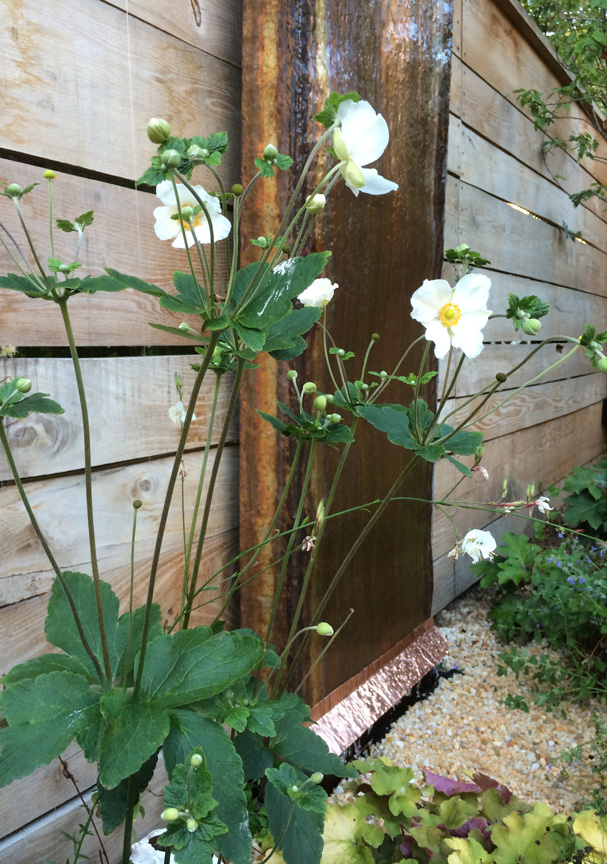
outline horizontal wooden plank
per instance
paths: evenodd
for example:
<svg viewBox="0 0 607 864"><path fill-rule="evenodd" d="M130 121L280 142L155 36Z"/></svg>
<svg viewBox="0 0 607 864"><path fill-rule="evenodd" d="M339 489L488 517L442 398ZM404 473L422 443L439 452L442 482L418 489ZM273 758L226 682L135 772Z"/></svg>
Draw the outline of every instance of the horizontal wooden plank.
<svg viewBox="0 0 607 864"><path fill-rule="evenodd" d="M0 859L3 864L36 864L48 860L59 862L72 859L73 849L71 841L59 832L63 831L69 834L77 833L80 824L86 820L86 812L77 798L51 811L47 816L28 825L20 831L0 841ZM141 839L151 831L162 826L159 818L163 808L162 789L167 780L162 760L157 767L153 778L141 801L146 814L143 819L139 818L134 826ZM122 833L118 830L107 837L103 836L100 818L95 820L110 861L114 864L120 860L122 845ZM99 862L98 842L92 830L92 836L86 837L82 846L82 854L88 856L92 862ZM28 812L28 799L23 799L24 814ZM90 793L86 793L86 801L90 803ZM63 783L71 785L70 780L64 779Z"/></svg>
<svg viewBox="0 0 607 864"><path fill-rule="evenodd" d="M128 10L129 16L138 18L207 53L229 62L237 67L241 67L242 41L242 0L190 0L182 3L182 8L175 14L177 10L154 0L103 0L124 11Z"/></svg>
<svg viewBox="0 0 607 864"><path fill-rule="evenodd" d="M128 578L132 525L132 501L137 498L143 501L137 524L136 560L148 560L152 555L165 491L173 460L169 457L116 469L95 471L93 477L93 493L96 521L96 541L101 576L111 572L120 584ZM90 557L86 517L84 479L82 473L26 483L28 498L61 569L89 572ZM49 590L52 581L52 571L28 519L15 486L0 488L0 507L3 512L3 532L0 541L2 572L0 579L0 606ZM238 488L238 448L231 446L224 451L208 529L208 537L221 535L236 527L238 520L237 502ZM182 549L181 496L178 488L174 496L163 546L164 553ZM185 460L188 476L183 484L187 514L192 512L203 453L188 454ZM207 468L206 486L215 454L213 450Z"/></svg>
<svg viewBox="0 0 607 864"><path fill-rule="evenodd" d="M509 486L508 499L524 498L528 484L534 483L537 493L570 472L577 465L584 464L601 452L605 444L605 429L601 424L602 404L600 402L576 412L487 442L482 464L487 468L490 476L488 481L463 480L448 500L460 501L499 502L501 497L503 481L507 478ZM432 534L432 552L434 560L447 553L455 544L454 530L450 519L435 510ZM449 515L463 535L473 527L481 527L493 519L493 511L449 507ZM447 461L441 461L435 465L433 496L435 500L444 500L461 476Z"/></svg>
<svg viewBox="0 0 607 864"><path fill-rule="evenodd" d="M558 149L549 154L546 162L541 152L541 145L546 136L535 130L531 119L486 82L473 70L463 64L455 55L452 59L452 84L456 97L450 104L450 111L462 120L465 125L547 178L562 185L568 194L589 187L595 178L576 162L573 157ZM605 221L607 217L604 206L599 199L593 198L584 202L583 206ZM564 221L568 221L571 213L576 211L570 203L563 215ZM557 176L564 178L558 181Z"/></svg>
<svg viewBox="0 0 607 864"><path fill-rule="evenodd" d="M76 215L93 209L95 221L84 233L81 255L81 274L100 275L106 266L143 279L172 292L172 275L174 270L188 270L185 251L173 249L169 242L160 241L155 235L153 209L161 203L155 195L62 172L53 183L54 217L73 220ZM177 326L182 318L163 309L154 297L128 290L120 293L75 297L70 300L70 313L76 340L79 345L189 345L193 343L150 327L149 322ZM67 345L62 319L56 304L28 298L15 291L0 289L0 308L2 312L0 343L22 346ZM36 182L44 183L21 201L21 206L40 258L44 261L51 255L48 222L48 199L42 170L22 162L0 159L0 183L18 182L22 186ZM27 250L15 210L7 198L1 198L0 220L10 232L27 258ZM75 235L55 231L55 253L62 260L71 261L75 253ZM4 248L0 245L0 273L16 272L17 268ZM199 319L189 318L194 328Z"/></svg>
<svg viewBox="0 0 607 864"><path fill-rule="evenodd" d="M521 36L516 27L492 0L466 0L462 32L462 61L513 104L518 104L515 90L520 88L540 90L547 97L554 88L561 86L562 82L553 72L525 38ZM558 120L551 127L551 134L567 139L571 132L592 130L588 122L588 117L582 109L573 104L570 112L563 111L564 119ZM607 182L607 166L595 160L583 159L583 165L598 181Z"/></svg>
<svg viewBox="0 0 607 864"><path fill-rule="evenodd" d="M28 0L5 7L5 25L0 34L0 53L3 59L3 148L43 159L53 168L53 161L134 180L143 173L155 148L146 137L146 124L151 116L165 117L178 135L206 135L227 129L231 142L223 170L229 185L239 180L240 72L237 68L133 17L128 20L122 11L98 0L83 0L75 5L47 5ZM61 61L66 44L70 46L70 63Z"/></svg>
<svg viewBox="0 0 607 864"><path fill-rule="evenodd" d="M447 182L446 211L447 238L452 242L456 230L458 243L466 242L491 260L492 269L573 288L603 297L607 296L607 254L589 245L573 242L560 230L539 219L516 210L486 192L449 177Z"/></svg>
<svg viewBox="0 0 607 864"><path fill-rule="evenodd" d="M582 207L574 208L566 193L552 182L462 124L457 118L451 117L449 133L448 168L464 182L525 209L550 221L560 228L565 221L569 230L575 233L580 233L584 240L603 251L607 245L607 224L589 210Z"/></svg>
<svg viewBox="0 0 607 864"><path fill-rule="evenodd" d="M168 419L168 408L179 400L174 384L175 372L182 376L184 397L186 404L196 375L191 368L192 357L177 355L150 357L89 358L82 359L82 372L87 394L93 466L108 465L139 459L147 459L176 451L182 427ZM63 358L0 359L0 379L23 376L32 380L32 392L47 392L65 409L64 415L32 414L23 420L8 422L5 427L21 478L54 474L84 469L81 414L71 360ZM192 422L187 449L205 447L216 379L212 372L205 379L196 407L196 421ZM234 375L230 374L223 378L214 424L212 442L217 443L225 417ZM0 455L0 480L13 479L3 451ZM237 439L237 425L234 419L228 441L233 442Z"/></svg>
<svg viewBox="0 0 607 864"><path fill-rule="evenodd" d="M531 386L521 391L493 413L473 424L473 428L483 432L485 441L512 434L518 431L580 410L607 398L607 375L598 372L584 377ZM497 406L508 397L508 392L494 396L487 402L478 416L484 414ZM448 422L455 426L464 421L474 407L473 403L452 416ZM463 400L449 399L445 409L446 414L458 406Z"/></svg>

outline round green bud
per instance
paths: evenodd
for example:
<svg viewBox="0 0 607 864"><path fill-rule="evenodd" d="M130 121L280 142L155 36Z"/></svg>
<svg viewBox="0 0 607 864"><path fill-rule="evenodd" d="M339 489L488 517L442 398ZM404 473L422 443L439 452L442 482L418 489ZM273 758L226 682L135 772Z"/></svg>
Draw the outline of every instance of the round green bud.
<svg viewBox="0 0 607 864"><path fill-rule="evenodd" d="M22 198L22 191L20 185L13 183L5 188L5 192L9 197L16 198Z"/></svg>
<svg viewBox="0 0 607 864"><path fill-rule="evenodd" d="M179 813L178 809L173 807L169 807L162 812L161 817L163 821L171 822L177 820L179 817Z"/></svg>
<svg viewBox="0 0 607 864"><path fill-rule="evenodd" d="M182 322L178 325L178 329L186 332L190 330L190 325L186 322Z"/></svg>
<svg viewBox="0 0 607 864"><path fill-rule="evenodd" d="M298 786L294 784L293 785L289 787L290 791L294 793L300 792L299 791L299 786Z"/></svg>
<svg viewBox="0 0 607 864"><path fill-rule="evenodd" d="M165 142L170 136L171 132L171 128L168 122L163 119L154 117L149 120L147 127L147 136L152 143L161 144Z"/></svg>
<svg viewBox="0 0 607 864"><path fill-rule="evenodd" d="M66 274L70 272L70 270L69 266L65 264L61 264L58 269L60 273Z"/></svg>
<svg viewBox="0 0 607 864"><path fill-rule="evenodd" d="M344 357L346 352L345 351L344 349L338 349L336 353L337 353L337 356L342 357Z"/></svg>
<svg viewBox="0 0 607 864"><path fill-rule="evenodd" d="M244 706L248 706L250 704L250 700L249 699L245 697L242 701L242 703Z"/></svg>
<svg viewBox="0 0 607 864"><path fill-rule="evenodd" d="M181 215L184 221L188 223L192 221L194 217L194 211L193 207L189 205L186 205L181 208Z"/></svg>
<svg viewBox="0 0 607 864"><path fill-rule="evenodd" d="M330 394L327 394L326 396L327 404L332 404L334 401L334 396Z"/></svg>
<svg viewBox="0 0 607 864"><path fill-rule="evenodd" d="M323 411L326 409L327 401L325 395L319 395L314 399L313 404L314 409L318 411Z"/></svg>
<svg viewBox="0 0 607 864"><path fill-rule="evenodd" d="M297 374L298 374L296 370L289 370L287 373L287 379L290 380L294 380L297 378Z"/></svg>
<svg viewBox="0 0 607 864"><path fill-rule="evenodd" d="M363 382L363 383L360 384L360 389L363 391L368 391L369 389L369 385Z"/></svg>
<svg viewBox="0 0 607 864"><path fill-rule="evenodd" d="M291 246L287 243L283 243L280 248L283 253L287 255L291 254Z"/></svg>
<svg viewBox="0 0 607 864"><path fill-rule="evenodd" d="M163 168L167 169L170 168L175 168L179 166L181 161L181 154L177 150L173 149L167 149L161 154L162 164Z"/></svg>
<svg viewBox="0 0 607 864"><path fill-rule="evenodd" d="M209 152L206 148L202 148L199 146L194 144L189 147L187 151L187 155L191 162L195 162L204 160L209 156Z"/></svg>
<svg viewBox="0 0 607 864"><path fill-rule="evenodd" d="M234 196L238 197L242 195L244 191L243 185L239 184L235 184L231 187L231 191Z"/></svg>
<svg viewBox="0 0 607 864"><path fill-rule="evenodd" d="M507 374L502 372L498 372L495 377L498 382L503 383L507 381L508 376Z"/></svg>
<svg viewBox="0 0 607 864"><path fill-rule="evenodd" d="M313 382L305 382L302 389L304 393L309 393L307 394L314 392L316 389L316 384Z"/></svg>
<svg viewBox="0 0 607 864"><path fill-rule="evenodd" d="M143 503L140 499L136 499L133 501L133 505L134 509L138 510L139 509L142 507Z"/></svg>
<svg viewBox="0 0 607 864"><path fill-rule="evenodd" d="M598 361L597 366L598 370L604 373L607 373L607 357L603 357Z"/></svg>
<svg viewBox="0 0 607 864"><path fill-rule="evenodd" d="M315 214L321 211L325 207L326 203L326 197L323 193L318 193L311 196L307 196L305 204L305 207L310 213Z"/></svg>
<svg viewBox="0 0 607 864"><path fill-rule="evenodd" d="M50 180L56 179L55 178L55 173L51 170L46 170L43 175L45 179Z"/></svg>
<svg viewBox="0 0 607 864"><path fill-rule="evenodd" d="M192 818L189 818L186 823L186 827L189 832L192 833L196 831L198 827L198 823L196 819Z"/></svg>
<svg viewBox="0 0 607 864"><path fill-rule="evenodd" d="M324 777L324 775L320 772L314 772L309 778L313 783L317 785L321 783Z"/></svg>
<svg viewBox="0 0 607 864"><path fill-rule="evenodd" d="M516 312L516 318L520 320L525 320L530 317L528 313L524 311L519 308Z"/></svg>
<svg viewBox="0 0 607 864"><path fill-rule="evenodd" d="M523 324L522 328L525 334L532 336L537 335L540 331L542 327L541 322L537 319L532 318L528 318Z"/></svg>
<svg viewBox="0 0 607 864"><path fill-rule="evenodd" d="M263 154L263 158L268 161L273 161L278 155L278 150L274 145L270 144L265 147Z"/></svg>
<svg viewBox="0 0 607 864"><path fill-rule="evenodd" d="M380 376L379 376L381 380L385 380L388 376L388 373L384 370L383 369L380 373Z"/></svg>
<svg viewBox="0 0 607 864"><path fill-rule="evenodd" d="M262 245L263 248L265 248L269 245L267 241L265 236L261 235L257 238L257 242Z"/></svg>
<svg viewBox="0 0 607 864"><path fill-rule="evenodd" d="M203 763L203 758L201 754L195 753L191 756L190 763L192 767L200 767Z"/></svg>
<svg viewBox="0 0 607 864"><path fill-rule="evenodd" d="M380 335L377 333L372 333L371 335L371 339L374 341L378 341L380 339Z"/></svg>
<svg viewBox="0 0 607 864"><path fill-rule="evenodd" d="M589 348L595 351L600 348L600 347L599 343L594 340L591 340L589 344Z"/></svg>
<svg viewBox="0 0 607 864"><path fill-rule="evenodd" d="M31 389L31 381L26 378L22 377L17 379L13 382L18 390L23 393L28 393Z"/></svg>
<svg viewBox="0 0 607 864"><path fill-rule="evenodd" d="M332 423L337 424L341 422L342 418L342 416L337 413L334 413L330 415L330 419Z"/></svg>
<svg viewBox="0 0 607 864"><path fill-rule="evenodd" d="M333 635L334 631L331 625L326 622L321 622L317 625L316 630L317 634L321 636L329 637Z"/></svg>

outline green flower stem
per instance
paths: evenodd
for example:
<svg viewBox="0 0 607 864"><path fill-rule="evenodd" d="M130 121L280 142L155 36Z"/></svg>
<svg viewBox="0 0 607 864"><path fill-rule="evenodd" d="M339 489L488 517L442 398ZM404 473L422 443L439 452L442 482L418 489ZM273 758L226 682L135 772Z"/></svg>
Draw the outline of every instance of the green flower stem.
<svg viewBox="0 0 607 864"><path fill-rule="evenodd" d="M422 441L422 431L420 427L419 414L419 393L426 361L430 346L430 342L426 342L421 361L418 375L415 386L414 403L414 411L415 425L418 441Z"/></svg>
<svg viewBox="0 0 607 864"><path fill-rule="evenodd" d="M392 485L390 489L356 539L335 573L316 610L312 623L318 623L325 608L337 585L369 533L381 517L388 506L392 501L403 482L419 461L421 457L414 454ZM295 669L303 654L308 640L306 639L302 644L292 662L292 668Z"/></svg>
<svg viewBox="0 0 607 864"><path fill-rule="evenodd" d="M14 255L2 237L0 237L0 242L13 262L13 263L20 271L23 276L27 277L28 275L26 271L22 266L18 260ZM1 224L0 222L0 227L4 227Z"/></svg>
<svg viewBox="0 0 607 864"><path fill-rule="evenodd" d="M287 819L279 837L276 839L275 844L268 855L259 863L261 864L266 864L271 859L278 848L282 840L285 835L290 823L294 810L296 802L293 800L288 814Z"/></svg>
<svg viewBox="0 0 607 864"><path fill-rule="evenodd" d="M185 495L185 479L182 472L180 475L181 483L181 502L182 524L182 537L184 564L183 569L182 592L182 598L181 603L183 608L187 594L188 575L187 556L187 539L186 518Z"/></svg>
<svg viewBox="0 0 607 864"><path fill-rule="evenodd" d="M134 586L135 564L135 545L138 509L134 506L133 511L133 521L131 545L130 570L129 603L129 623L127 641L125 652L123 680L123 689L126 690L127 682L127 673L130 655L132 639L132 617L134 601Z"/></svg>
<svg viewBox="0 0 607 864"><path fill-rule="evenodd" d="M246 194L246 189L240 199L235 197L233 203L233 225L232 232L233 236L232 251L232 259L228 256L227 261L229 269L228 282L224 304L224 309L229 309L229 305L232 296L237 269L238 261L238 243L239 225L242 202ZM226 244L228 243L226 238Z"/></svg>
<svg viewBox="0 0 607 864"><path fill-rule="evenodd" d="M92 486L92 467L89 416L80 363L75 342L67 305L67 296L57 301L61 312L68 341L76 380L82 417L85 470L86 505L92 575L93 579L105 674L109 684L111 681L111 669L101 594L100 581L96 546Z"/></svg>
<svg viewBox="0 0 607 864"><path fill-rule="evenodd" d="M212 220L206 205L194 188L185 177L176 170L174 172L183 184L193 195L202 209L208 224L210 236L210 271L209 278L210 280L209 289L210 300L211 308L214 304L213 298L214 288L214 273L215 267L214 263L215 251L215 245L214 230Z"/></svg>
<svg viewBox="0 0 607 864"><path fill-rule="evenodd" d="M315 218L309 222L309 224L305 232L299 243L296 243L293 249L292 254L293 256L298 255L301 249L304 248L310 234L314 226ZM336 174L329 182L325 190L325 196L328 198L335 184L338 182L340 175ZM316 219L317 217L319 214L316 214Z"/></svg>
<svg viewBox="0 0 607 864"><path fill-rule="evenodd" d="M363 363L360 375L360 380L364 382L364 377L366 370L367 365L371 350L373 347L376 341L375 339L371 339L367 348L366 352L364 356Z"/></svg>
<svg viewBox="0 0 607 864"><path fill-rule="evenodd" d="M296 694L300 691L307 679L308 679L315 668L321 661L332 645L335 640L346 625L354 613L354 609L351 608L349 613L343 622L330 638L323 649L312 663L300 682L294 692Z"/></svg>
<svg viewBox="0 0 607 864"><path fill-rule="evenodd" d="M213 288L213 281L211 277L208 260L204 248L198 239L194 230L192 228L191 231L198 257L201 271L206 274L206 284L208 284L210 292L214 295ZM211 307L215 304L209 300L209 292L207 292L205 287L205 293L207 294L206 303L207 307Z"/></svg>
<svg viewBox="0 0 607 864"><path fill-rule="evenodd" d="M311 476L316 446L316 440L311 440L310 445L309 454L296 514L293 525L293 530L289 538L286 551L278 581L274 594L274 599L265 637L265 644L269 643L273 628L280 598L286 574L289 557L292 551L295 542L296 532L300 525Z"/></svg>
<svg viewBox="0 0 607 864"><path fill-rule="evenodd" d="M55 257L54 235L53 214L53 182L52 178L47 180L48 185L49 201L49 227L51 250L51 254L54 259Z"/></svg>
<svg viewBox="0 0 607 864"><path fill-rule="evenodd" d="M134 811L139 795L137 787L137 772L128 777L126 797L126 812L124 825L122 859L122 864L129 864L131 856L133 821Z"/></svg>
<svg viewBox="0 0 607 864"><path fill-rule="evenodd" d="M67 585L57 562L53 555L34 513L19 475L17 467L12 455L8 438L3 423L0 421L0 439L16 486L33 528L56 576L64 591L73 616L77 630L83 646L92 662L102 685L106 682L98 660L92 650L84 632L74 599Z"/></svg>
<svg viewBox="0 0 607 864"><path fill-rule="evenodd" d="M186 544L184 560L185 580L185 591L183 600L185 601L187 597L187 587L189 580L189 568L200 504L211 444L216 411L222 378L222 373L216 373L216 379L211 410L204 451L203 460L200 473L195 504L191 520L189 536Z"/></svg>
<svg viewBox="0 0 607 864"><path fill-rule="evenodd" d="M455 385L466 356L462 353L457 366L450 383L448 383L449 368L453 350L451 347L449 355L441 397L436 413L424 438L424 443L427 441L432 441L432 436L437 425L443 426L444 420L440 420L440 414Z"/></svg>
<svg viewBox="0 0 607 864"><path fill-rule="evenodd" d="M323 336L323 350L327 369L332 382L337 392L340 388L334 376L331 364L330 357L327 346L327 339L328 331L326 325L327 311L326 313L326 306L323 310L321 327Z"/></svg>
<svg viewBox="0 0 607 864"><path fill-rule="evenodd" d="M26 225L18 200L14 198L12 198L15 207L23 230L34 259L46 286L48 286L48 282L47 275L44 270L37 255L36 250Z"/></svg>
<svg viewBox="0 0 607 864"><path fill-rule="evenodd" d="M425 339L425 335L422 335L412 342L405 351L397 363L392 373L385 382L382 382L375 390L373 394L367 402L371 403L375 402L380 394L387 387L390 382L390 378L396 375L401 366L404 362L409 353L413 348L417 344Z"/></svg>
<svg viewBox="0 0 607 864"><path fill-rule="evenodd" d="M143 626L142 631L141 650L134 692L134 699L138 695L144 668L155 584L163 540L169 513L173 493L186 444L189 431L198 396L220 334L216 331L212 331L209 339L209 343L192 389L183 425L168 484L158 529L151 567Z"/></svg>
<svg viewBox="0 0 607 864"><path fill-rule="evenodd" d="M174 175L172 173L171 178L176 201L180 227L184 243L191 275L197 288L201 305L205 305L200 289L199 283L194 269L189 247L184 221L181 212L180 200ZM208 305L208 293L205 285L205 294L207 294L207 300L206 305ZM202 277L204 284L204 270L200 276Z"/></svg>
<svg viewBox="0 0 607 864"><path fill-rule="evenodd" d="M209 169L219 186L220 190L221 205L222 213L227 216L227 200L225 188L221 177L215 167L210 165L205 166ZM229 238L225 237L226 261L230 262L230 251ZM220 266L219 269L220 284L222 293L224 293L225 287L223 272ZM232 236L237 239L237 233Z"/></svg>
<svg viewBox="0 0 607 864"><path fill-rule="evenodd" d="M195 595L197 582L204 544L210 515L215 486L227 437L238 398L240 384L246 360L239 358L225 419L216 450L213 466L206 495L205 504L196 552L189 586L185 612L182 623L182 629L187 629L189 624L192 602Z"/></svg>

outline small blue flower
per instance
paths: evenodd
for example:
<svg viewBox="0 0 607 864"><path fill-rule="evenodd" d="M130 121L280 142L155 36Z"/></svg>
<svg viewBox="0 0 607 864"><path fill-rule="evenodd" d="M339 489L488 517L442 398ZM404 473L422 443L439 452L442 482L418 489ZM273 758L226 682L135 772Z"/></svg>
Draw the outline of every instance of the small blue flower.
<svg viewBox="0 0 607 864"><path fill-rule="evenodd" d="M568 576L567 582L572 585L575 584L576 579L572 576L570 576L569 578Z"/></svg>
<svg viewBox="0 0 607 864"><path fill-rule="evenodd" d="M582 576L580 576L578 580L578 581L580 584L584 584L586 581L584 577Z"/></svg>
<svg viewBox="0 0 607 864"><path fill-rule="evenodd" d="M557 534L558 537L562 539L563 537L562 531L561 533L560 530Z"/></svg>
<svg viewBox="0 0 607 864"><path fill-rule="evenodd" d="M560 569L561 566L561 562L559 561L557 561L557 565Z"/></svg>
<svg viewBox="0 0 607 864"><path fill-rule="evenodd" d="M547 564L551 564L552 562L552 558L548 558L547 560Z"/></svg>

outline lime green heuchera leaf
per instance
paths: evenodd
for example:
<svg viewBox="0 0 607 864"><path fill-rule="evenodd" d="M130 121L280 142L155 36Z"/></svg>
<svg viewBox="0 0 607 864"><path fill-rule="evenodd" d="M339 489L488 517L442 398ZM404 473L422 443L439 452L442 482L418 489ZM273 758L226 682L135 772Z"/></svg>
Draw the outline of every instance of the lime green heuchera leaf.
<svg viewBox="0 0 607 864"><path fill-rule="evenodd" d="M445 838L445 844L454 850L448 857L448 864L488 864L492 859L491 853L487 852L480 843L473 838Z"/></svg>
<svg viewBox="0 0 607 864"><path fill-rule="evenodd" d="M421 797L421 790L415 785L413 770L409 767L399 768L390 759L381 758L354 762L354 766L362 771L372 771L371 788L379 795L389 795L388 807L393 815L401 814L410 817L417 812L417 803Z"/></svg>
<svg viewBox="0 0 607 864"><path fill-rule="evenodd" d="M600 817L594 810L588 810L578 814L574 820L573 825L573 829L576 835L580 836L589 845L605 860L607 860L607 816Z"/></svg>
<svg viewBox="0 0 607 864"><path fill-rule="evenodd" d="M332 805L328 808L325 824L323 837L324 845L322 859L322 864L373 864L374 858L369 847L378 848L384 840L384 834L378 826L366 822L366 809L358 806L358 801L344 806Z"/></svg>
<svg viewBox="0 0 607 864"><path fill-rule="evenodd" d="M518 864L523 861L527 864L549 864L556 859L559 850L557 845L546 833L546 829L554 819L552 812L548 806L540 803L535 803L532 811L523 815L513 812L503 818L503 824L497 825L492 829L491 838L496 847L494 854L494 861L498 864Z"/></svg>

